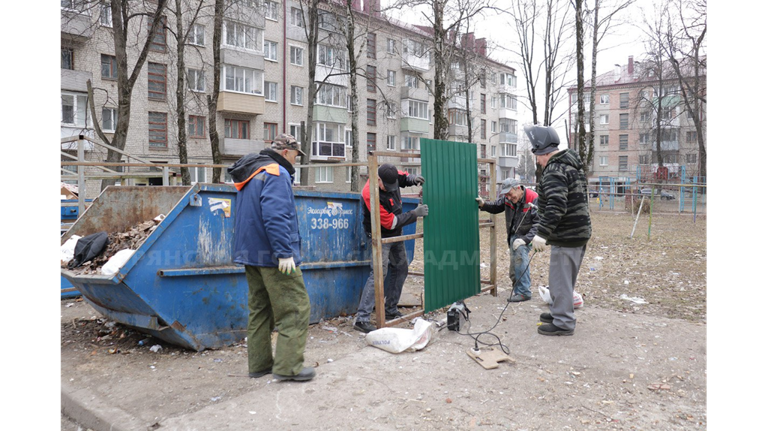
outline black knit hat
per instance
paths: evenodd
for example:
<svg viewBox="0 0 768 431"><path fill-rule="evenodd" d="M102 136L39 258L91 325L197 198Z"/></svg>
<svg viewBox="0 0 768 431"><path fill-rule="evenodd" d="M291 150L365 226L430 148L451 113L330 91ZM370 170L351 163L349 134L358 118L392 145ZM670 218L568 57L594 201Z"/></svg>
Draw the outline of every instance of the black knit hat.
<svg viewBox="0 0 768 431"><path fill-rule="evenodd" d="M391 164L385 163L380 166L378 170L378 174L384 184L387 191L391 192L397 190L399 187L399 174L397 168Z"/></svg>

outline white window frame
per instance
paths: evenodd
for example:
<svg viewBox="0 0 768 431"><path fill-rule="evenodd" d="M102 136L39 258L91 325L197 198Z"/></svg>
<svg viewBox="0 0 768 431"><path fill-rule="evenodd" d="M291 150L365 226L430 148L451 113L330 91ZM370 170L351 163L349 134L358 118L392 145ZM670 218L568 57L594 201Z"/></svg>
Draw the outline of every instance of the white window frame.
<svg viewBox="0 0 768 431"><path fill-rule="evenodd" d="M200 46L205 46L205 27L200 24L194 24L193 28L190 31L188 37L188 41L191 45Z"/></svg>
<svg viewBox="0 0 768 431"><path fill-rule="evenodd" d="M328 184L334 182L333 176L333 172L334 166L324 166L315 168L315 184Z"/></svg>
<svg viewBox="0 0 768 431"><path fill-rule="evenodd" d="M501 154L499 154L503 157L516 157L517 155L517 144L513 143L502 143L504 144L500 144L501 150Z"/></svg>
<svg viewBox="0 0 768 431"><path fill-rule="evenodd" d="M601 125L605 125L609 124L609 115L607 114L601 114L600 117L600 123Z"/></svg>
<svg viewBox="0 0 768 431"><path fill-rule="evenodd" d="M429 106L428 102L407 99L407 110L404 110L403 115L404 117L420 119L427 120L429 119Z"/></svg>
<svg viewBox="0 0 768 431"><path fill-rule="evenodd" d="M114 132L116 127L117 119L117 109L110 107L102 107L102 119L101 128L103 132L108 133ZM107 127L107 124L104 119L108 119L112 127Z"/></svg>
<svg viewBox="0 0 768 431"><path fill-rule="evenodd" d="M189 168L190 180L191 184L195 184L199 182L203 183L207 182L207 172L206 168L201 166L202 167L195 167ZM202 179L200 178L202 172Z"/></svg>
<svg viewBox="0 0 768 431"><path fill-rule="evenodd" d="M607 94L602 94L604 95L600 95L600 104L605 105L605 104L609 104L609 95Z"/></svg>
<svg viewBox="0 0 768 431"><path fill-rule="evenodd" d="M401 143L401 150L413 150L420 151L420 138L413 136L406 135L402 136Z"/></svg>
<svg viewBox="0 0 768 431"><path fill-rule="evenodd" d="M292 26L296 26L301 28L305 28L306 26L305 20L302 12L300 8L291 7L290 14L290 23Z"/></svg>
<svg viewBox="0 0 768 431"><path fill-rule="evenodd" d="M291 103L292 105L303 106L303 87L295 86L291 86Z"/></svg>
<svg viewBox="0 0 768 431"><path fill-rule="evenodd" d="M225 91L249 94L255 94L262 95L264 86L264 71L226 64L222 66L222 70L221 90ZM252 89L249 92L249 84Z"/></svg>
<svg viewBox="0 0 768 431"><path fill-rule="evenodd" d="M396 71L392 70L387 70L387 85L390 86L395 86L396 84Z"/></svg>
<svg viewBox="0 0 768 431"><path fill-rule="evenodd" d="M497 122L495 121L491 121L491 131L492 133L496 133L497 131Z"/></svg>
<svg viewBox="0 0 768 431"><path fill-rule="evenodd" d="M278 61L278 42L268 40L264 40L264 60L276 62Z"/></svg>
<svg viewBox="0 0 768 431"><path fill-rule="evenodd" d="M599 166L608 166L608 157L606 156L599 156Z"/></svg>
<svg viewBox="0 0 768 431"><path fill-rule="evenodd" d="M188 88L194 92L206 92L206 82L205 77L204 70L188 68L187 73Z"/></svg>
<svg viewBox="0 0 768 431"><path fill-rule="evenodd" d="M290 45L290 64L297 66L303 67L303 54L304 48L299 46Z"/></svg>
<svg viewBox="0 0 768 431"><path fill-rule="evenodd" d="M346 87L343 87L330 84L320 83L316 93L315 103L319 105L343 108L347 108L347 98Z"/></svg>
<svg viewBox="0 0 768 431"><path fill-rule="evenodd" d="M404 73L404 82L406 87L407 87L418 89L419 87L419 81L417 76L409 73Z"/></svg>
<svg viewBox="0 0 768 431"><path fill-rule="evenodd" d="M222 44L227 47L242 49L248 51L261 52L263 49L263 30L252 26L245 25L241 23L227 20L222 27Z"/></svg>
<svg viewBox="0 0 768 431"><path fill-rule="evenodd" d="M112 14L111 7L110 3L102 3L100 6L99 24L102 26L112 28Z"/></svg>
<svg viewBox="0 0 768 431"><path fill-rule="evenodd" d="M89 119L87 105L87 94L83 93L63 92L61 94L62 99L61 110L61 124L63 125L86 128L90 122ZM66 97L72 99L72 122L64 122L64 98Z"/></svg>
<svg viewBox="0 0 768 431"><path fill-rule="evenodd" d="M387 39L387 53L390 54L395 54L396 52L396 40L388 38Z"/></svg>
<svg viewBox="0 0 768 431"><path fill-rule="evenodd" d="M279 15L279 3L267 0L264 3L264 10L265 18L274 21L278 21Z"/></svg>
<svg viewBox="0 0 768 431"><path fill-rule="evenodd" d="M396 149L396 136L394 135L388 135L387 138L386 150L393 151L397 150Z"/></svg>
<svg viewBox="0 0 768 431"><path fill-rule="evenodd" d="M264 96L266 101L271 102L277 102L278 98L278 84L275 82L271 82L265 81L264 86L265 84L265 92Z"/></svg>

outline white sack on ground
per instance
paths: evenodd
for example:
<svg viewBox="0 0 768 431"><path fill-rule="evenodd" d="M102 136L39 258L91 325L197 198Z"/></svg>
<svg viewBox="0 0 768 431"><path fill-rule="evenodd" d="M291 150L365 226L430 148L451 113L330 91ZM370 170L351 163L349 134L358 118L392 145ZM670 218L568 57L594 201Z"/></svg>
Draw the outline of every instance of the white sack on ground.
<svg viewBox="0 0 768 431"><path fill-rule="evenodd" d="M405 351L413 352L422 349L427 346L430 342L436 338L437 332L436 325L421 318L417 318L413 329L393 328L382 328L368 333L365 338L367 344L384 350L393 353L399 353Z"/></svg>

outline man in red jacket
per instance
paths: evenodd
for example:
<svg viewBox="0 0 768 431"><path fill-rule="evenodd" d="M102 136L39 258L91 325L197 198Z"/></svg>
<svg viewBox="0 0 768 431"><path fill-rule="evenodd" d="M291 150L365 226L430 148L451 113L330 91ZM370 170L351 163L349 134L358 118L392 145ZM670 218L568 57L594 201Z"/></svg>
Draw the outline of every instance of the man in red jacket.
<svg viewBox="0 0 768 431"><path fill-rule="evenodd" d="M420 205L415 209L406 213L402 213L402 206L400 188L422 184L426 181L419 175L410 175L405 172L399 171L393 164L382 164L378 170L379 180L379 200L382 238L393 237L402 235L402 227L409 224L416 222L418 217L428 216L428 206ZM404 242L382 244L382 262L384 278L385 312L388 321L402 316L397 307L408 270L408 262ZM354 326L356 330L367 333L377 329L369 320L375 304L375 295L373 265L372 261L371 272L363 290ZM371 239L371 212L370 179L363 188L361 195L364 205L364 227L369 239Z"/></svg>

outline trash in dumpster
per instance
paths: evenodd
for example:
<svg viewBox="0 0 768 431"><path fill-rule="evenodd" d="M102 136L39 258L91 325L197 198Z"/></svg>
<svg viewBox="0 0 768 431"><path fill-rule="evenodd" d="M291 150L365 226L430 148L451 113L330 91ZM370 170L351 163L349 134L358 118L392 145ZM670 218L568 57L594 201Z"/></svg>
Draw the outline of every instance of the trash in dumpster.
<svg viewBox="0 0 768 431"><path fill-rule="evenodd" d="M68 262L67 266L70 270L76 268L90 261L103 253L109 243L107 232L98 232L86 236L79 239L75 246L73 259Z"/></svg>
<svg viewBox="0 0 768 431"><path fill-rule="evenodd" d="M101 273L104 275L113 275L119 271L119 270L128 260L134 254L135 250L129 249L125 249L119 251L106 262L101 269Z"/></svg>

